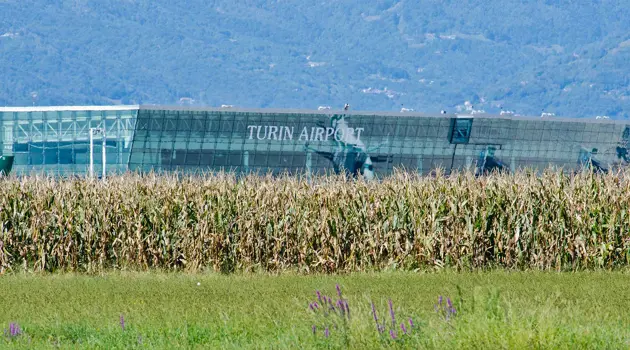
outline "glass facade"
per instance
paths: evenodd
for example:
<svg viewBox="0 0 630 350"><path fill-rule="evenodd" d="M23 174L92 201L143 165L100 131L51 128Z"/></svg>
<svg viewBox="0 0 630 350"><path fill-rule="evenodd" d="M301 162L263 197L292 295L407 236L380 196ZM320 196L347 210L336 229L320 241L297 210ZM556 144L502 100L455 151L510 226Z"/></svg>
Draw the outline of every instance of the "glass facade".
<svg viewBox="0 0 630 350"><path fill-rule="evenodd" d="M526 166L541 170L551 165L572 169L588 164L602 171L629 164L630 156L627 151L630 127L621 121L476 115L431 115L404 113L386 113L274 110L210 109L150 106L122 106L118 107L58 107L0 108L3 131L0 137L2 155L14 155L13 172L20 174L35 172L63 175L87 173L89 163L89 128L106 128L107 173L130 171L183 172L192 173L211 170L223 170L240 172L281 173L344 171L369 178L386 175L396 167L427 174L439 167L449 172L455 169L471 168L480 173L496 169L512 171ZM97 174L101 172L102 134L94 136L94 167Z"/></svg>
<svg viewBox="0 0 630 350"><path fill-rule="evenodd" d="M104 128L106 140L105 146L106 162L106 169L108 173L127 171L132 139L138 110L132 106L125 107L58 107L0 108L0 119L2 126L0 137L0 147L3 155L14 155L14 160L12 173L22 174L41 173L52 175L86 174L88 170L90 153L89 140L89 128ZM94 171L100 173L102 170L103 133L93 135Z"/></svg>

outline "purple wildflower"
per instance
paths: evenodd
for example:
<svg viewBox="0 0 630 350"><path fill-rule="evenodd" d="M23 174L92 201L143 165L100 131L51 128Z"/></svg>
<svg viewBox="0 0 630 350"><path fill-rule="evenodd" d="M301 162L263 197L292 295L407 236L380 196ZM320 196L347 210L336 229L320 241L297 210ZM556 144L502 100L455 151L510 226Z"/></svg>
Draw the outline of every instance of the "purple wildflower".
<svg viewBox="0 0 630 350"><path fill-rule="evenodd" d="M405 322L401 323L401 328L404 334L407 334L407 330L404 323Z"/></svg>
<svg viewBox="0 0 630 350"><path fill-rule="evenodd" d="M314 325L313 324L312 329L313 334L316 334L316 326Z"/></svg>
<svg viewBox="0 0 630 350"><path fill-rule="evenodd" d="M13 336L17 336L21 334L22 332L18 324L16 322L14 325L14 328L11 334Z"/></svg>
<svg viewBox="0 0 630 350"><path fill-rule="evenodd" d="M436 304L434 304L434 309L436 313L439 313L441 308L442 308L443 297L440 295L438 298L438 303Z"/></svg>
<svg viewBox="0 0 630 350"><path fill-rule="evenodd" d="M393 330L393 329L389 331L391 338L395 340L396 338L397 340L397 336L396 334Z"/></svg>
<svg viewBox="0 0 630 350"><path fill-rule="evenodd" d="M319 309L319 304L317 302L313 302L312 305L314 309Z"/></svg>
<svg viewBox="0 0 630 350"><path fill-rule="evenodd" d="M322 303L322 298L321 294L319 290L316 290L316 292L318 299L319 302Z"/></svg>
<svg viewBox="0 0 630 350"><path fill-rule="evenodd" d="M389 303L390 315L392 319L392 324L394 328L396 326L395 315L393 308L393 304L390 298L388 302Z"/></svg>
<svg viewBox="0 0 630 350"><path fill-rule="evenodd" d="M121 314L120 319L120 325L123 331L124 331L125 328L125 324L124 315Z"/></svg>
<svg viewBox="0 0 630 350"><path fill-rule="evenodd" d="M447 298L447 306L450 308L452 308L452 303L450 299L451 298Z"/></svg>
<svg viewBox="0 0 630 350"><path fill-rule="evenodd" d="M8 335L11 337L15 337L19 336L22 332L18 324L16 323L10 323L9 326L9 330Z"/></svg>
<svg viewBox="0 0 630 350"><path fill-rule="evenodd" d="M384 332L383 331L381 328L381 326L379 323L376 310L374 303L371 303L372 308L373 318L375 322L377 327L377 331L380 333Z"/></svg>
<svg viewBox="0 0 630 350"><path fill-rule="evenodd" d="M410 328L413 328L414 326L412 318L409 318L409 324Z"/></svg>
<svg viewBox="0 0 630 350"><path fill-rule="evenodd" d="M341 309L342 313L344 316L348 314L349 312L348 305L347 301L342 299L338 301L340 309Z"/></svg>
<svg viewBox="0 0 630 350"><path fill-rule="evenodd" d="M349 319L350 316L350 313L349 306L347 301L348 300L344 301L345 305L345 310Z"/></svg>
<svg viewBox="0 0 630 350"><path fill-rule="evenodd" d="M342 298L342 294L339 284L336 284L336 288L339 298Z"/></svg>
<svg viewBox="0 0 630 350"><path fill-rule="evenodd" d="M373 317L374 321L378 323L378 319L374 303L371 304L372 308Z"/></svg>
<svg viewBox="0 0 630 350"><path fill-rule="evenodd" d="M327 327L326 326L325 331L324 333L326 338L330 337L329 336L329 328Z"/></svg>
<svg viewBox="0 0 630 350"><path fill-rule="evenodd" d="M375 322L377 327L377 331L380 333L383 333L384 329L384 325L382 325L379 323L377 314L376 309L374 303L371 303L372 308L373 318Z"/></svg>
<svg viewBox="0 0 630 350"><path fill-rule="evenodd" d="M309 306L309 308L313 311L315 311L313 304L314 303L310 303Z"/></svg>

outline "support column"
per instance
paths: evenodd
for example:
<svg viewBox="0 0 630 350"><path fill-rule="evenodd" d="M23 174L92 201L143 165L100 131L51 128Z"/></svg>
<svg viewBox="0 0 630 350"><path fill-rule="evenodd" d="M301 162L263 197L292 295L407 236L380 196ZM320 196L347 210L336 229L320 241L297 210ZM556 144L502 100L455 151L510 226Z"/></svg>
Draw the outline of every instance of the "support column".
<svg viewBox="0 0 630 350"><path fill-rule="evenodd" d="M13 153L13 125L11 124L4 124L3 147L2 151L2 155L12 155Z"/></svg>
<svg viewBox="0 0 630 350"><path fill-rule="evenodd" d="M106 178L106 130L105 123L103 123L104 127L102 131L102 180L104 181Z"/></svg>
<svg viewBox="0 0 630 350"><path fill-rule="evenodd" d="M128 162L125 162L123 154L124 154L123 144L122 139L123 141L123 122L121 112L117 112L116 117L116 134L117 132L116 139L117 150L116 169L118 171L123 170L123 171L127 170L126 166Z"/></svg>
<svg viewBox="0 0 630 350"><path fill-rule="evenodd" d="M312 152L309 150L307 150L306 153L306 165L305 163L307 173L311 174L312 160Z"/></svg>

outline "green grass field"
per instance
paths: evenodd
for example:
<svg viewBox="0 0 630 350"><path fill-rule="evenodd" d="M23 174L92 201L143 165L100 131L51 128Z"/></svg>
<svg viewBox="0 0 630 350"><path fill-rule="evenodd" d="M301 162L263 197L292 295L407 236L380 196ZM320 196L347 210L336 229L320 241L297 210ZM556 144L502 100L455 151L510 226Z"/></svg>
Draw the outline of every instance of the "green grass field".
<svg viewBox="0 0 630 350"><path fill-rule="evenodd" d="M244 348L362 348L519 348L630 348L630 273L623 272L545 273L541 272L441 273L424 274L383 272L340 276L254 275L175 274L155 273L112 273L99 276L21 274L7 275L0 277L0 324L6 331L0 342L2 348ZM308 305L317 300L316 289L337 300L335 286L338 282L350 310L350 318L316 315ZM433 309L440 295L451 298L456 312L447 319ZM396 319L396 340L389 333L391 321L387 305L391 297ZM381 335L377 330L371 310L371 301L377 306L377 317L388 325ZM11 337L10 322L19 324L21 334ZM328 339L324 333L326 323L330 326ZM401 329L400 322L405 322L406 336ZM317 326L315 336L312 332L313 324ZM413 320L413 327L409 326L409 317Z"/></svg>

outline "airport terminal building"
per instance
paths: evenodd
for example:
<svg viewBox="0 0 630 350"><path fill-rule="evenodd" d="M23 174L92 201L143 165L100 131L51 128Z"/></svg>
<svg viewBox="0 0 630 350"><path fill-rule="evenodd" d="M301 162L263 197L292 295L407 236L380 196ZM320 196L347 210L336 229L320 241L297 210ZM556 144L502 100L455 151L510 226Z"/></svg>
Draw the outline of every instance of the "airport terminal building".
<svg viewBox="0 0 630 350"><path fill-rule="evenodd" d="M106 151L106 173L111 174L129 171L184 172L194 173L223 170L242 173L251 171L281 173L344 171L369 178L385 176L398 166L427 175L439 167L448 173L456 169L471 168L479 173L495 169L511 171L525 167L540 169L553 166L575 169L588 163L604 171L627 165L630 157L627 150L630 133L630 122L606 120L475 114L429 114L327 110L321 111L224 108L192 108L180 106L88 106L10 107L0 108L2 131L0 135L0 151L2 157L13 158L11 172L20 175L38 173L57 175L84 175L88 173L90 160L90 129L101 129L105 131L93 134L94 172L101 173L103 144Z"/></svg>

